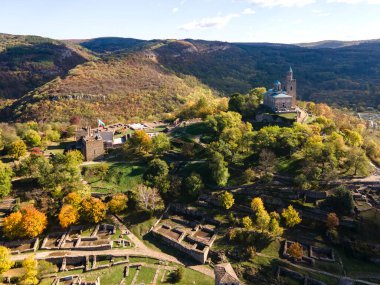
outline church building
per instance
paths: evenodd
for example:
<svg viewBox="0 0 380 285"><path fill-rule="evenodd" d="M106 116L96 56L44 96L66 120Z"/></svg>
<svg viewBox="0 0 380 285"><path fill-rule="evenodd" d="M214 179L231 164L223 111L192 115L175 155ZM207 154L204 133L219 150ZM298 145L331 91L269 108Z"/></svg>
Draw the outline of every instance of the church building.
<svg viewBox="0 0 380 285"><path fill-rule="evenodd" d="M282 86L281 82L277 80L274 83L273 89L268 90L264 95L264 105L267 106L277 113L295 112L296 106L296 79L293 78L293 72L291 67L287 74L284 89Z"/></svg>

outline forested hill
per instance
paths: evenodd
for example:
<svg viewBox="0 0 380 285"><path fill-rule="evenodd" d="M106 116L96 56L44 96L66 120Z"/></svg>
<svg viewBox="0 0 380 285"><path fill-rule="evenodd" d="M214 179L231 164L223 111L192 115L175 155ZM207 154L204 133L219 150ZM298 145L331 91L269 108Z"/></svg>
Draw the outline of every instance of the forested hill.
<svg viewBox="0 0 380 285"><path fill-rule="evenodd" d="M296 45L261 43L231 43L194 40L156 40L148 41L126 38L102 38L87 40L72 40L60 41L31 36L16 36L0 34L0 99L8 98L19 99L0 113L3 119L40 118L42 106L48 106L64 114L63 109L73 106L78 107L76 111L93 110L87 114L90 117L100 112L114 111L115 102L124 102L124 109L128 110L126 116L145 116L152 115L156 112L169 112L198 94L218 93L228 96L236 92L244 93L252 88L260 86L271 87L273 81L277 79L283 80L288 68L292 65L298 84L298 94L300 99L327 103L334 106L364 107L380 105L380 41L367 41L350 43L340 42L327 42ZM128 112L137 108L138 104L146 105L148 111ZM120 105L114 115L124 116ZM62 104L63 100L73 100L68 104ZM146 98L150 98L149 103L145 104ZM154 105L160 106L156 111ZM92 98L96 98L96 105Z"/></svg>
<svg viewBox="0 0 380 285"><path fill-rule="evenodd" d="M64 76L73 68L77 65L83 63L89 59L90 55L83 51L80 46L72 45L67 45L59 41L35 36L19 36L4 34L0 34L0 99L17 99L36 88L59 76Z"/></svg>
<svg viewBox="0 0 380 285"><path fill-rule="evenodd" d="M245 92L254 86L271 86L274 79L283 79L288 68L292 66L298 81L298 91L301 99L319 102L326 102L332 105L347 106L357 105L376 106L380 103L379 99L380 87L380 43L369 43L336 49L314 49L288 45L260 44L212 44L196 41L188 41L192 47L181 46L178 42L165 45L156 49L162 64L181 73L194 75L208 85L227 94L235 92Z"/></svg>
<svg viewBox="0 0 380 285"><path fill-rule="evenodd" d="M326 102L332 105L356 107L361 106L376 106L380 104L380 40L350 42L330 41L306 44L294 45L263 43L229 43L204 41L187 39L187 40L144 41L132 39L114 38L100 38L82 42L81 45L101 56L118 55L143 50L153 52L157 57L160 64L180 74L192 75L212 88L228 95L238 92L244 93L253 87L262 86L269 87L275 79L283 79L286 72L291 65L298 81L298 91L301 99L319 102Z"/></svg>

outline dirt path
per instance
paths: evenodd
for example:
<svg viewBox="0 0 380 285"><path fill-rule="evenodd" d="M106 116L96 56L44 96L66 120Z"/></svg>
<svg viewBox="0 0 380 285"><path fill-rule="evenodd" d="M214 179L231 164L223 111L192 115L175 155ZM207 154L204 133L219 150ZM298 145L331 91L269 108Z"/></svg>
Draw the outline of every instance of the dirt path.
<svg viewBox="0 0 380 285"><path fill-rule="evenodd" d="M191 266L187 267L189 268L202 273L210 277L215 278L214 272L213 269L212 269L205 265L197 265L195 266Z"/></svg>
<svg viewBox="0 0 380 285"><path fill-rule="evenodd" d="M183 263L176 258L170 255L153 250L148 248L142 249L132 248L134 249L116 249L96 251L74 251L76 250L70 251L65 250L43 251L38 251L34 253L36 259L44 259L50 257L75 256L106 255L123 256L127 255L134 256L142 256L160 260L172 262L177 264L184 265ZM18 255L13 255L12 258L15 261L21 261L32 254L22 254Z"/></svg>
<svg viewBox="0 0 380 285"><path fill-rule="evenodd" d="M135 248L139 249L143 249L145 250L149 249L146 245L129 230L118 218L112 215L111 218L115 224L116 225L118 226L121 231L125 232L129 232L128 237L132 242L135 246Z"/></svg>

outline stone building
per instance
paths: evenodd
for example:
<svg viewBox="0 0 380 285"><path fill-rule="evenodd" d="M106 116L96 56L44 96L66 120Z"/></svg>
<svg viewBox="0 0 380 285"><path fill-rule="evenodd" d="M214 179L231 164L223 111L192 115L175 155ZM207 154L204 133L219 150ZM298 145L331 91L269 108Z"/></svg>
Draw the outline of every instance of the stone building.
<svg viewBox="0 0 380 285"><path fill-rule="evenodd" d="M91 161L95 160L100 159L104 156L105 152L105 142L100 134L92 131L90 127L86 128L77 130L76 135L76 148L81 151L84 157L85 161Z"/></svg>
<svg viewBox="0 0 380 285"><path fill-rule="evenodd" d="M273 88L268 90L264 95L264 105L267 106L277 113L286 112L294 112L296 109L296 100L297 96L296 79L293 78L293 72L291 67L287 74L286 79L286 83L283 89L281 82L277 80L274 83Z"/></svg>
<svg viewBox="0 0 380 285"><path fill-rule="evenodd" d="M85 161L92 161L103 158L105 151L104 142L102 138L99 134L96 134L92 136L87 136L82 138L82 154L84 155Z"/></svg>
<svg viewBox="0 0 380 285"><path fill-rule="evenodd" d="M239 285L241 284L235 272L230 263L226 263L224 264L219 264L214 267L215 279L215 285Z"/></svg>

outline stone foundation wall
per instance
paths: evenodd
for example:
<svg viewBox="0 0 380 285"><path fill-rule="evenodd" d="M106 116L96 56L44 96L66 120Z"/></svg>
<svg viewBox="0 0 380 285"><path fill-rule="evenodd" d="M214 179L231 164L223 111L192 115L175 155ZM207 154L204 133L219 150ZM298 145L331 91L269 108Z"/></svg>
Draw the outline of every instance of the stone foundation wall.
<svg viewBox="0 0 380 285"><path fill-rule="evenodd" d="M209 246L205 246L203 250L199 250L195 248L190 248L179 242L167 236L163 235L156 230L160 228L160 225L159 227L152 230L152 234L157 237L159 238L165 243L174 248L179 250L184 253L188 255L195 260L203 264L206 262L209 250Z"/></svg>

